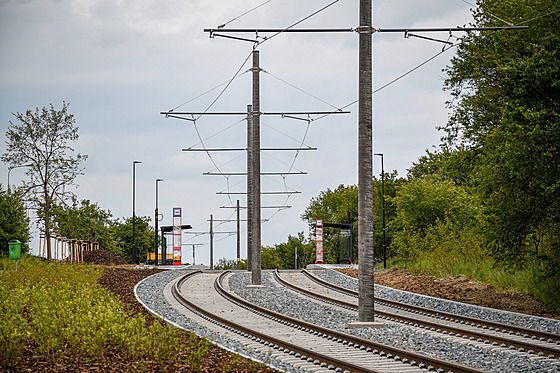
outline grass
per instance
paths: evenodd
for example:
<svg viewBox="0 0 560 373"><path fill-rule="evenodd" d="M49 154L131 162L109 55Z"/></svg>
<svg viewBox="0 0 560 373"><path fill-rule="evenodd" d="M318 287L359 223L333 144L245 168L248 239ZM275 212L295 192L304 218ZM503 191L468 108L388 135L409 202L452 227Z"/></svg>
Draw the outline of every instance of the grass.
<svg viewBox="0 0 560 373"><path fill-rule="evenodd" d="M175 361L182 367L188 366L191 371L200 371L211 342L156 320L148 326L144 316L140 314L133 316L132 311L121 302L117 296L97 284L97 279L103 274L103 269L92 265L59 263L43 261L29 256L19 261L17 272L14 261L0 260L0 352L0 360L3 368L13 368L26 349L32 348L35 355L46 361L79 361L90 362L111 360L116 354L121 359L137 362L135 369L142 370L147 361L167 366ZM255 371L263 367L255 365Z"/></svg>
<svg viewBox="0 0 560 373"><path fill-rule="evenodd" d="M558 304L558 299L550 299L549 294L543 292L543 283L537 279L539 272L530 263L524 270L510 271L505 271L496 267L493 260L488 257L476 262L470 261L459 261L454 258L449 258L446 260L438 259L438 261L434 261L427 257L423 257L414 261L405 261L401 259L390 259L387 264L388 268L395 267L403 267L415 274L429 275L443 278L448 277L455 277L459 275L463 275L472 278L494 285L498 291L508 292L513 291L533 296L543 302L552 310L557 312L560 311ZM382 264L377 266L378 268L382 268ZM442 261L447 264L441 265Z"/></svg>

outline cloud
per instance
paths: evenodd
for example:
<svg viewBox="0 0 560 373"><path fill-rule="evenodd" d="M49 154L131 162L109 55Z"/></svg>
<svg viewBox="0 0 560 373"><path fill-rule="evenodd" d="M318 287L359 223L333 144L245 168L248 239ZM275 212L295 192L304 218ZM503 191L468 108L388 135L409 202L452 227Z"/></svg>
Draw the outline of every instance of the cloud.
<svg viewBox="0 0 560 373"><path fill-rule="evenodd" d="M195 123L165 118L158 113L165 110L205 111L224 86L186 104L180 105L223 82L228 82L239 68L242 74L251 67L251 59L241 68L252 49L251 43L208 37L202 28L215 27L262 3L258 0L182 1L128 0L78 1L0 1L0 128L3 137L14 112L68 101L81 130L77 151L89 155L85 175L79 178L78 197L95 201L118 217L131 216L132 159L144 162L137 166L137 214L153 216L156 177L165 179L160 185L160 208L165 214L164 224L170 224L169 215L172 207L184 207L186 223L207 230L210 213L217 218L228 218L233 211L221 208L240 199L244 205L245 195L216 195L220 191L244 191L244 177L202 176L216 167L205 153L185 153L180 149L194 145L212 147L245 147L246 139L244 117L202 117ZM339 34L280 34L259 46L261 66L267 73L261 74L261 107L262 111L325 110L357 100L357 33ZM287 119L262 117L262 146L294 147L303 141L319 150L299 153L294 166L308 175L263 177L263 186L270 190L285 188L301 191L287 201L292 208L276 214L272 221L263 225L263 244L269 245L286 239L288 235L308 228L299 218L309 201L322 190L357 181L357 105L351 105L351 114L332 116L310 123ZM435 125L443 125L447 118L446 93L442 91L441 71L454 53L450 51L374 96L374 131L375 151L385 153L385 170L397 169L402 176L418 156L440 140ZM439 0L377 0L373 5L374 27L453 26L470 22L468 4ZM440 44L393 34L373 34L374 87L385 84L439 52ZM330 2L284 0L271 2L230 23L228 27L287 27ZM340 1L297 27L358 27L358 1ZM251 100L251 74L247 72L234 80L210 111L244 111ZM286 171L293 162L294 152L270 152L263 155L262 170ZM240 171L245 167L244 153L212 153L212 159L222 171ZM224 238L216 247L215 258L231 257L236 238ZM265 203L278 204L286 202L283 196L266 196ZM5 184L7 165L0 165L0 183ZM207 263L207 246L196 250ZM208 244L208 236L194 239ZM266 210L262 213L268 217L277 212ZM0 141L0 151L5 151L4 141Z"/></svg>

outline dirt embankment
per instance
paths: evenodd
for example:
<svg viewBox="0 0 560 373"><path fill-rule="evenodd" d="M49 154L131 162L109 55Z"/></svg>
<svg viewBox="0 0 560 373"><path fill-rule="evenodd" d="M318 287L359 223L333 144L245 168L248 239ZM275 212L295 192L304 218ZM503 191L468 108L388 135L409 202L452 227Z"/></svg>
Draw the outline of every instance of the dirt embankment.
<svg viewBox="0 0 560 373"><path fill-rule="evenodd" d="M493 285L481 282L475 279L470 279L461 275L454 278L438 278L433 276L415 275L410 273L403 269L391 268L393 269L375 271L374 283L402 290L482 306L523 313L551 318L560 319L560 315L551 314L543 303L528 295L514 292L499 292ZM359 270L349 269L336 269L342 273L357 278Z"/></svg>

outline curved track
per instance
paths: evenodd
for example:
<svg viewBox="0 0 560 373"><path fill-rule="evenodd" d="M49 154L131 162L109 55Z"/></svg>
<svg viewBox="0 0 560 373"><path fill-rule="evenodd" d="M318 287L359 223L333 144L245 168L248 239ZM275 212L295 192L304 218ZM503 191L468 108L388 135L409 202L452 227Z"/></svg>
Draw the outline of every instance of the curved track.
<svg viewBox="0 0 560 373"><path fill-rule="evenodd" d="M172 294L185 307L220 326L229 332L233 332L266 346L272 350L281 352L294 362L299 361L315 366L315 371L356 372L424 372L428 369L432 371L461 373L466 372L481 372L471 368L395 348L291 318L252 304L225 290L221 282L228 272L192 272L181 278L173 285Z"/></svg>
<svg viewBox="0 0 560 373"><path fill-rule="evenodd" d="M454 314L436 311L398 302L376 298L376 317L383 319L402 323L427 330L505 348L514 349L523 352L533 353L550 358L560 358L560 335L533 330L476 319L464 317ZM281 275L276 270L275 275L276 280L288 287L303 294L345 307L354 310L358 310L357 293L331 284L315 276L308 271L304 270L300 272L286 272Z"/></svg>

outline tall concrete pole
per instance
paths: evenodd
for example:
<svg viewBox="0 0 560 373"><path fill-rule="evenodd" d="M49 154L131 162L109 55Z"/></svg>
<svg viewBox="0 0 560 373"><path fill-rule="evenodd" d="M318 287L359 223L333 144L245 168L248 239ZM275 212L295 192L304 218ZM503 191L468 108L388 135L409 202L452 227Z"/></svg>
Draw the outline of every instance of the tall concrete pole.
<svg viewBox="0 0 560 373"><path fill-rule="evenodd" d="M237 268L239 271L240 267L240 202L241 201L237 200L236 210L237 214Z"/></svg>
<svg viewBox="0 0 560 373"><path fill-rule="evenodd" d="M213 269L213 254L214 250L213 245L214 240L213 223L213 215L210 215L210 269Z"/></svg>
<svg viewBox="0 0 560 373"><path fill-rule="evenodd" d="M247 270L251 272L252 258L253 228L253 222L254 218L253 216L254 192L253 183L254 179L253 160L253 124L252 105L247 105Z"/></svg>
<svg viewBox="0 0 560 373"><path fill-rule="evenodd" d="M260 184L260 113L260 78L259 55L259 51L253 50L253 59L252 78L253 82L252 103L253 114L252 118L253 156L253 191L254 195L253 208L253 236L251 266L252 276L252 286L261 286L261 207Z"/></svg>
<svg viewBox="0 0 560 373"><path fill-rule="evenodd" d="M358 157L358 229L359 285L359 322L374 322L374 272L373 249L373 145L372 100L372 9L371 0L360 0L359 31L359 92Z"/></svg>

